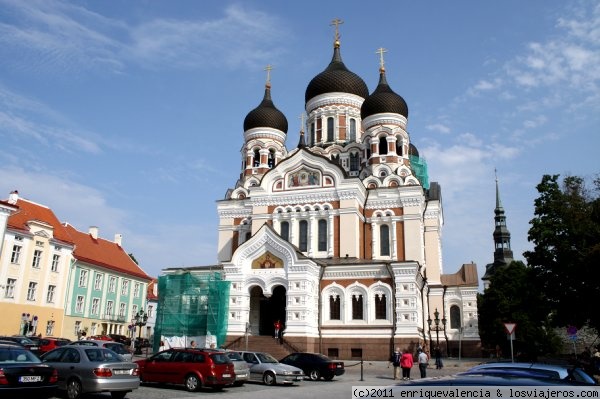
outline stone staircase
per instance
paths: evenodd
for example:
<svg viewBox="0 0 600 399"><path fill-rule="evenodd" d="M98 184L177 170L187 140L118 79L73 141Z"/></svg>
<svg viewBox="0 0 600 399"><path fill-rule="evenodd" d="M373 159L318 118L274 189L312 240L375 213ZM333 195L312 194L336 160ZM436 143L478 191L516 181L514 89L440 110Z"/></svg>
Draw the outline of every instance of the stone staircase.
<svg viewBox="0 0 600 399"><path fill-rule="evenodd" d="M265 352L271 354L275 359L280 360L292 352L287 345L281 344L271 336L259 336L249 335L247 349L246 346L246 342L244 337L225 345L227 349L239 351L245 351L243 350Z"/></svg>

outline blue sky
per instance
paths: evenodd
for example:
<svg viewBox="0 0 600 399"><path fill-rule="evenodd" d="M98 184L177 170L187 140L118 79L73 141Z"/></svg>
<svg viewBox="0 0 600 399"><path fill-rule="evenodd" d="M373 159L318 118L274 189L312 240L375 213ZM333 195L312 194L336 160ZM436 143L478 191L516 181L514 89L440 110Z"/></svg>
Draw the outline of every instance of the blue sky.
<svg viewBox="0 0 600 399"><path fill-rule="evenodd" d="M494 168L498 171L502 199L512 237L512 248L518 260L530 246L526 238L538 184L544 174L569 174L591 178L599 171L600 81L600 3L596 1L508 0L493 2L471 1L304 1L106 1L0 0L0 199L16 188L22 197L51 207L60 219L83 231L98 225L101 237L109 239L121 232L125 249L133 253L144 270L155 277L163 268L216 264L217 226L216 204L235 183L240 174L244 116L261 102L266 77L265 66L271 63L272 98L289 120L288 149L296 147L307 83L327 66L332 56L333 18L341 18L342 57L347 67L362 77L372 92L377 84L379 61L376 49L384 47L388 83L408 102L410 138L428 162L430 180L441 183L444 209L443 251L444 273L455 273L462 263L477 262L482 277L484 265L493 260Z"/></svg>

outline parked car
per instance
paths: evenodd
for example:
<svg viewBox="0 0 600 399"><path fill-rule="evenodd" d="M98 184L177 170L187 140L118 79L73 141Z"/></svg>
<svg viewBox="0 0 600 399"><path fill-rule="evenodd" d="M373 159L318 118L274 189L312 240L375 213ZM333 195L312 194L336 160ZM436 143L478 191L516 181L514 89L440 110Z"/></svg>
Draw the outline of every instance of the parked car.
<svg viewBox="0 0 600 399"><path fill-rule="evenodd" d="M66 398L71 399L79 399L82 394L93 393L110 392L113 399L123 399L127 393L137 389L140 383L138 366L134 363L125 361L117 354L110 349L80 345L66 345L45 353L41 357L42 362L56 368L59 376L58 389L66 392Z"/></svg>
<svg viewBox="0 0 600 399"><path fill-rule="evenodd" d="M140 370L140 380L145 383L158 383L183 384L187 391L193 392L198 390L202 387L210 387L216 390L220 390L235 383L234 364L224 352L216 351L210 351L192 348L172 348L160 352L148 358L136 361Z"/></svg>
<svg viewBox="0 0 600 399"><path fill-rule="evenodd" d="M234 386L241 386L250 379L250 368L246 362L238 352L228 350L224 352L227 355L234 365L235 379Z"/></svg>
<svg viewBox="0 0 600 399"><path fill-rule="evenodd" d="M54 396L57 388L58 377L57 370L53 367L42 363L39 358L27 349L13 342L6 344L0 343L0 397L6 398L10 396L22 398L28 396L38 398L48 398Z"/></svg>
<svg viewBox="0 0 600 399"><path fill-rule="evenodd" d="M130 346L131 342L131 339L128 337L124 335L116 334L108 334L108 335L113 341L121 343L125 345Z"/></svg>
<svg viewBox="0 0 600 399"><path fill-rule="evenodd" d="M507 376L486 375L473 373L475 374L458 374L440 377L433 377L411 380L396 384L399 388L403 388L415 386L437 386L441 387L456 386L529 386L565 385L561 381L550 379Z"/></svg>
<svg viewBox="0 0 600 399"><path fill-rule="evenodd" d="M69 343L69 345L74 345L93 346L106 348L112 350L121 356L124 360L129 361L133 361L133 354L128 347L121 343L113 341L95 340L80 340Z"/></svg>
<svg viewBox="0 0 600 399"><path fill-rule="evenodd" d="M550 378L566 382L590 385L596 385L596 381L582 369L575 366L540 363L510 362L492 362L481 364L473 367L466 372L472 373L484 370L488 372L491 370L513 370L517 371L521 370L543 374Z"/></svg>
<svg viewBox="0 0 600 399"><path fill-rule="evenodd" d="M291 384L304 379L305 374L300 368L278 362L274 357L267 353L261 352L243 351L239 352L242 357L248 364L250 368L250 380L262 382L266 385L274 385L278 383L285 384Z"/></svg>
<svg viewBox="0 0 600 399"><path fill-rule="evenodd" d="M321 377L328 381L332 380L335 376L342 376L345 372L344 362L333 360L322 354L317 353L299 352L289 354L289 355L280 360L280 363L291 365L302 369L305 375L314 381L319 380Z"/></svg>
<svg viewBox="0 0 600 399"><path fill-rule="evenodd" d="M45 338L40 339L39 344L40 344L39 349L40 354L45 353L57 347L63 346L70 343L71 340L64 338L45 337Z"/></svg>
<svg viewBox="0 0 600 399"><path fill-rule="evenodd" d="M6 340L15 342L21 345L29 350L35 354L36 356L39 355L39 346L33 341L27 337L23 336L2 336L1 335L0 340Z"/></svg>
<svg viewBox="0 0 600 399"><path fill-rule="evenodd" d="M108 335L102 334L100 335L95 335L91 336L88 338L87 339L95 340L112 341L114 340Z"/></svg>

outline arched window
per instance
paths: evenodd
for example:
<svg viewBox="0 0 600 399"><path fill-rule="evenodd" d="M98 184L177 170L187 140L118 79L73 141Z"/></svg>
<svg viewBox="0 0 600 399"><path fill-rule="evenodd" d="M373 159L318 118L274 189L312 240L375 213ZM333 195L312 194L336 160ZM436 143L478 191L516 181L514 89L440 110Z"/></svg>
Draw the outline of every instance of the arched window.
<svg viewBox="0 0 600 399"><path fill-rule="evenodd" d="M253 161L253 165L254 167L258 167L260 163L260 154L258 149L256 149L254 150Z"/></svg>
<svg viewBox="0 0 600 399"><path fill-rule="evenodd" d="M341 320L341 314L340 297L336 295L331 295L329 298L329 319L332 320Z"/></svg>
<svg viewBox="0 0 600 399"><path fill-rule="evenodd" d="M269 168L273 168L275 165L275 151L274 149L270 149L269 151L268 160L268 166Z"/></svg>
<svg viewBox="0 0 600 399"><path fill-rule="evenodd" d="M386 296L385 294L375 295L375 318L378 319L387 319L387 311Z"/></svg>
<svg viewBox="0 0 600 399"><path fill-rule="evenodd" d="M387 139L384 137L380 137L379 142L379 150L378 150L380 155L386 155L388 152L388 146Z"/></svg>
<svg viewBox="0 0 600 399"><path fill-rule="evenodd" d="M397 136L396 137L396 153L398 156L402 156L402 140L400 135L399 135Z"/></svg>
<svg viewBox="0 0 600 399"><path fill-rule="evenodd" d="M327 221L321 218L318 222L318 251L327 251Z"/></svg>
<svg viewBox="0 0 600 399"><path fill-rule="evenodd" d="M356 140L356 120L354 119L350 119L350 136L349 138L351 142L355 142Z"/></svg>
<svg viewBox="0 0 600 399"><path fill-rule="evenodd" d="M358 171L359 169L359 153L357 152L355 153L351 153L350 156L350 171Z"/></svg>
<svg viewBox="0 0 600 399"><path fill-rule="evenodd" d="M355 320L362 320L363 318L363 296L359 294L360 295L353 295L352 298L352 319Z"/></svg>
<svg viewBox="0 0 600 399"><path fill-rule="evenodd" d="M281 222L281 229L280 234L283 239L287 241L289 241L289 222L285 221L283 222Z"/></svg>
<svg viewBox="0 0 600 399"><path fill-rule="evenodd" d="M305 252L307 251L307 245L308 241L307 237L308 233L308 224L306 220L301 220L299 223L299 247L300 251Z"/></svg>
<svg viewBox="0 0 600 399"><path fill-rule="evenodd" d="M380 228L380 235L379 239L380 243L380 255L383 256L389 256L390 254L389 230L389 225L381 225Z"/></svg>
<svg viewBox="0 0 600 399"><path fill-rule="evenodd" d="M460 308L456 305L452 305L450 308L450 328L455 329L459 329L462 325L461 321Z"/></svg>
<svg viewBox="0 0 600 399"><path fill-rule="evenodd" d="M329 142L333 142L334 140L334 119L333 117L329 117L327 120L327 141Z"/></svg>

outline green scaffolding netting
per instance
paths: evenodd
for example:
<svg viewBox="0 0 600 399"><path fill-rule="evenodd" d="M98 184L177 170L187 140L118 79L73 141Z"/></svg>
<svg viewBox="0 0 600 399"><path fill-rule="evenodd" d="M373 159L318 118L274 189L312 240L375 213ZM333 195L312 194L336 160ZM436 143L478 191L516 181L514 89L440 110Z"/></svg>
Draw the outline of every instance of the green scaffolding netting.
<svg viewBox="0 0 600 399"><path fill-rule="evenodd" d="M159 296L154 338L153 344L156 351L160 345L161 337L178 336L204 336L211 335L216 338L217 345L222 345L226 339L230 281L224 281L219 273L213 273L193 274L189 272L178 274L159 276L158 283Z"/></svg>
<svg viewBox="0 0 600 399"><path fill-rule="evenodd" d="M420 156L409 155L409 160L414 173L424 189L429 189L430 183L429 185L428 171L427 164L424 158L418 157Z"/></svg>

